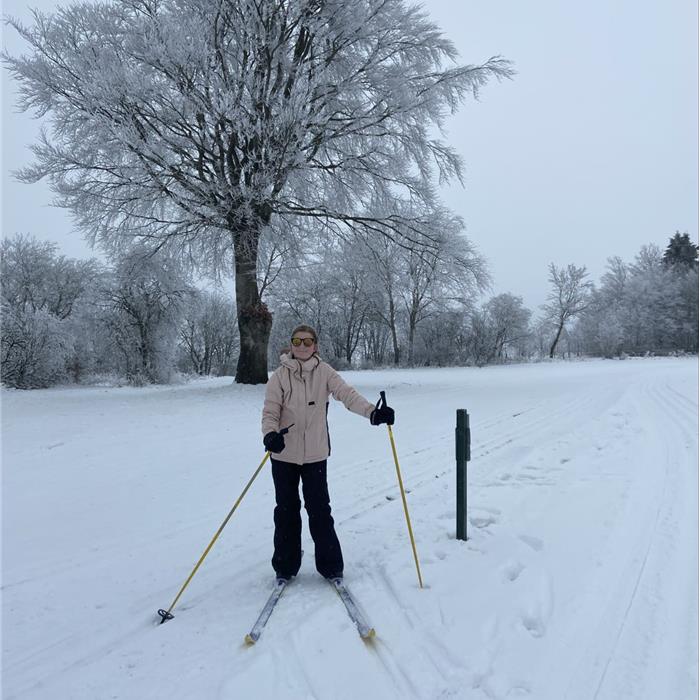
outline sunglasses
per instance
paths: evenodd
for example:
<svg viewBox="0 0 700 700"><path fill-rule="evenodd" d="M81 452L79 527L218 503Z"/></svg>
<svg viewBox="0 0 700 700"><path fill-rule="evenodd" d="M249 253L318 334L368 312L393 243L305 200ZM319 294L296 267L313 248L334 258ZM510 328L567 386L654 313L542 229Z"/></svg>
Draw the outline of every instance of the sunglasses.
<svg viewBox="0 0 700 700"><path fill-rule="evenodd" d="M315 338L301 338L295 337L291 339L291 344L296 347L299 347L303 343L305 347L311 347L315 342Z"/></svg>

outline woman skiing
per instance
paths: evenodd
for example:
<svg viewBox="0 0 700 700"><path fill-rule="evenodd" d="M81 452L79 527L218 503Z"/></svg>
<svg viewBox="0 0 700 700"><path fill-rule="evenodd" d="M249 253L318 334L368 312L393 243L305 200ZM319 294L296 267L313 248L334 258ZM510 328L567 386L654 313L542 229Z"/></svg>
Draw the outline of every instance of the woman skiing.
<svg viewBox="0 0 700 700"><path fill-rule="evenodd" d="M301 502L299 496L299 482L301 478L304 503L308 516L310 532L315 544L315 561L318 572L328 579L342 578L344 565L341 548L334 528L327 483L327 459L331 451L327 420L328 401L329 395L342 402L347 409L369 419L372 425L394 424L394 410L385 405L375 407L342 379L338 373L317 354L317 332L309 325L299 325L292 332L290 353L282 355L280 367L272 374L267 384L262 417L263 444L267 450L275 455L271 460L276 499L274 514L274 550L272 565L278 578L289 579L297 574L301 564ZM287 434L279 432L289 427Z"/></svg>

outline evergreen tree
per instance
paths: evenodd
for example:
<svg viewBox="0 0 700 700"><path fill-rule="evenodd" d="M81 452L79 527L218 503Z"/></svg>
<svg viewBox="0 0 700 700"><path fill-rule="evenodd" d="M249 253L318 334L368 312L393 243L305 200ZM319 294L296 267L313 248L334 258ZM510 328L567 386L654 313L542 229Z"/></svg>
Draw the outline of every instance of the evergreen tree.
<svg viewBox="0 0 700 700"><path fill-rule="evenodd" d="M677 231L671 239L664 253L663 260L665 265L671 267L677 266L689 269L698 269L698 245L692 243L687 232L682 234Z"/></svg>

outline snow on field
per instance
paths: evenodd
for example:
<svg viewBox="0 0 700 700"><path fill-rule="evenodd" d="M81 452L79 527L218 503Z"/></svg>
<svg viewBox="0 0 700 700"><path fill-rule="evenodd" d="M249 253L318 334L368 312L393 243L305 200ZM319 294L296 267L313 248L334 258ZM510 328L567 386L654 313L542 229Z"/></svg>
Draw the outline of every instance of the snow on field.
<svg viewBox="0 0 700 700"><path fill-rule="evenodd" d="M392 370L342 373L371 401L383 388L398 417L394 432L426 588L419 590L387 433L332 402L329 417L333 448L328 474L335 519L345 555L347 583L378 635L373 644L363 644L334 592L316 573L305 523L303 570L285 593L257 645L245 648L243 640L272 587L271 556L273 489L267 464L164 626L156 626L156 609L168 606L264 455L259 429L264 386L234 386L229 378L197 381L183 386L140 389L72 388L2 394L3 462L3 697L7 699L262 699L529 698L540 700L690 700L698 694L698 403L698 367L696 358L561 363L483 368ZM469 541L455 540L454 426L457 407L470 411L473 455L469 467Z"/></svg>

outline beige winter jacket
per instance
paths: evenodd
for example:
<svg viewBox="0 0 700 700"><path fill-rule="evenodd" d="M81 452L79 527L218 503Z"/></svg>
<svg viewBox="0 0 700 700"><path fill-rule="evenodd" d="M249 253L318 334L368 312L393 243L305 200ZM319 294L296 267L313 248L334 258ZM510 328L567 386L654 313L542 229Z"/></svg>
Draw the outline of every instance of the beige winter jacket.
<svg viewBox="0 0 700 700"><path fill-rule="evenodd" d="M343 380L333 368L316 354L304 363L288 355L282 355L280 367L272 374L267 383L262 418L262 436L294 424L285 437L285 450L273 455L274 459L296 464L301 464L325 460L330 454L330 439L327 421L328 399L330 394L345 405L348 410L368 418L375 407Z"/></svg>

